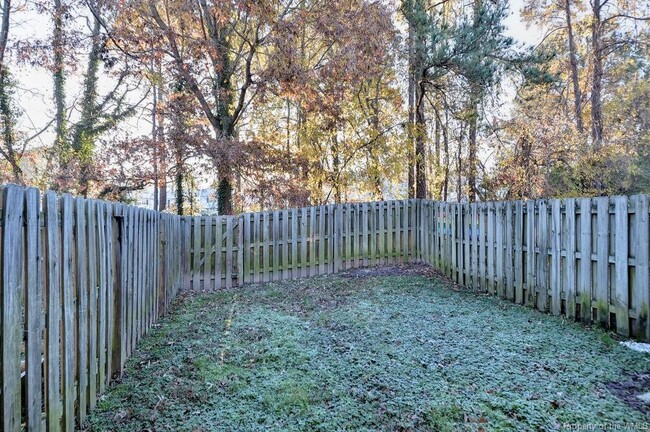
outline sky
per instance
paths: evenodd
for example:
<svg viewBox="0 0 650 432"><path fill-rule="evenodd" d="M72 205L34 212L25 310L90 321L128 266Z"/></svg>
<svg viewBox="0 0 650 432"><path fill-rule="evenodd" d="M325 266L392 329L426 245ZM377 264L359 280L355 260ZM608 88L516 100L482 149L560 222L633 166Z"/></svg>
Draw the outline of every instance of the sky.
<svg viewBox="0 0 650 432"><path fill-rule="evenodd" d="M42 129L50 122L54 115L51 72L41 67L35 67L27 65L22 65L14 70L14 75L18 82L17 102L23 113L19 121L19 130L29 130L28 137ZM510 15L506 21L508 35L518 41L531 45L536 45L542 40L542 33L539 29L527 28L521 21L520 12L524 0L510 0ZM12 30L17 38L24 39L45 39L49 37L50 29L50 24L46 16L34 14L24 15L13 24ZM67 95L69 100L74 100L81 90L81 78L79 73L68 76ZM150 128L146 119L132 118L122 128L134 131L136 135L146 133ZM38 146L49 146L53 140L52 127L48 132L41 134L32 144ZM107 80L103 79L102 84L107 87Z"/></svg>
<svg viewBox="0 0 650 432"><path fill-rule="evenodd" d="M510 0L510 14L506 22L508 30L508 34L515 39L529 45L536 46L542 41L543 35L542 29L532 28L527 28L525 24L522 21L520 12L524 5L524 0Z"/></svg>

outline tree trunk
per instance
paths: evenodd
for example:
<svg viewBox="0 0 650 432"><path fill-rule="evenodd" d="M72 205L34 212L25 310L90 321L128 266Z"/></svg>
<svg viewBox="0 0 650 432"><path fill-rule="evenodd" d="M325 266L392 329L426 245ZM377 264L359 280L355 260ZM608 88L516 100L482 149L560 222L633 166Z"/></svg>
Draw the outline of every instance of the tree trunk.
<svg viewBox="0 0 650 432"><path fill-rule="evenodd" d="M373 192L374 200L383 201L383 195L381 177L381 164L372 145L368 147L369 172L371 177ZM370 125L372 128L373 137L379 142L384 140L379 138L380 130L380 105L379 101L380 95L380 79L377 79L374 88L374 98L371 99L370 104L371 112Z"/></svg>
<svg viewBox="0 0 650 432"><path fill-rule="evenodd" d="M153 195L153 207L152 207L154 211L158 211L159 197L159 173L158 169L157 156L154 156L153 165L154 173L154 177L153 188L154 186Z"/></svg>
<svg viewBox="0 0 650 432"><path fill-rule="evenodd" d="M153 82L156 99L152 118L157 128L153 132L153 136L158 153L159 175L159 192L158 211L162 212L167 209L167 177L168 173L167 150L167 146L165 132L164 116L159 114L157 107L163 103L164 94L162 88L157 82ZM162 66L160 62L156 62L151 69L153 73L154 67L158 74L162 77Z"/></svg>
<svg viewBox="0 0 650 432"><path fill-rule="evenodd" d="M166 210L167 206L167 184L165 176L164 171L163 172L159 189L159 199L158 210L162 212Z"/></svg>
<svg viewBox="0 0 650 432"><path fill-rule="evenodd" d="M374 151L369 150L368 154L369 158L369 162L371 165L372 179L373 196L374 200L380 201L384 201L381 178L379 173L380 167L380 163Z"/></svg>
<svg viewBox="0 0 650 432"><path fill-rule="evenodd" d="M24 185L24 178L22 170L19 163L21 156L16 150L16 144L14 131L16 120L11 98L11 80L8 69L4 64L0 68L0 112L1 132L3 140L3 148L0 148L0 152L9 165L11 169L13 180L16 184Z"/></svg>
<svg viewBox="0 0 650 432"><path fill-rule="evenodd" d="M291 148L290 146L291 142L290 138L291 128L291 103L289 98L286 98L287 115L286 118L286 147L287 159L288 157L290 161L291 159Z"/></svg>
<svg viewBox="0 0 650 432"><path fill-rule="evenodd" d="M461 202L463 195L462 179L463 167L462 153L463 147L464 135L465 131L464 128L461 128L458 141L458 147L456 156L457 168L457 181L456 185L457 199L458 202Z"/></svg>
<svg viewBox="0 0 650 432"><path fill-rule="evenodd" d="M449 191L450 164L449 137L449 124L448 111L449 110L445 109L445 122L444 126L442 130L443 136L444 164L445 168L444 173L444 177L442 191L442 197L443 201L448 201Z"/></svg>
<svg viewBox="0 0 650 432"><path fill-rule="evenodd" d="M475 82L470 84L470 109L468 122L469 130L468 179L468 198L470 202L475 202L478 194L477 187L477 167L478 163L477 156L477 132L479 116L479 105L483 96L480 85ZM474 20L473 25L475 29L479 26L479 22L477 18L479 16L481 5L481 0L474 0Z"/></svg>
<svg viewBox="0 0 650 432"><path fill-rule="evenodd" d="M426 169L426 154L425 150L426 132L426 121L424 112L425 90L423 79L418 86L418 95L416 107L416 146L415 150L416 166L416 198L421 199L427 199Z"/></svg>
<svg viewBox="0 0 650 432"><path fill-rule="evenodd" d="M594 147L597 151L602 144L603 134L602 105L602 99L601 92L602 88L603 68L602 25L601 16L602 0L593 0L592 38L593 66L591 104L592 138Z"/></svg>
<svg viewBox="0 0 650 432"><path fill-rule="evenodd" d="M175 176L176 190L176 210L177 214L181 216L184 215L184 199L183 182L184 180L183 175L183 171L181 165L177 162L177 168Z"/></svg>
<svg viewBox="0 0 650 432"><path fill-rule="evenodd" d="M477 134L478 112L478 99L479 97L477 91L473 89L471 92L470 101L469 134L468 172L469 200L471 202L475 202L477 195Z"/></svg>
<svg viewBox="0 0 650 432"><path fill-rule="evenodd" d="M409 112L407 136L407 156L408 160L407 164L408 174L407 182L408 198L414 198L415 194L415 182L414 173L415 169L414 162L414 152L415 114L415 91L416 87L415 72L415 33L412 22L409 22L408 45L409 56L408 57L408 108Z"/></svg>
<svg viewBox="0 0 650 432"><path fill-rule="evenodd" d="M219 181L217 193L218 205L218 215L229 215L233 214L232 197L233 193L231 181L228 177L221 177Z"/></svg>
<svg viewBox="0 0 650 432"><path fill-rule="evenodd" d="M425 98L426 90L425 83L426 29L422 27L420 17L427 14L423 0L415 0L413 4L411 20L416 22L410 24L409 40L411 44L411 52L409 58L409 70L411 74L409 85L414 87L408 97L413 98L413 105L410 109L410 129L413 135L415 148L413 165L414 163L415 190L410 192L409 196L412 197L413 193L416 198L423 199L427 198L426 165L426 151L425 146L427 133L426 128L425 105Z"/></svg>
<svg viewBox="0 0 650 432"><path fill-rule="evenodd" d="M152 128L152 153L154 173L154 186L153 207L154 211L159 211L159 185L160 181L159 157L159 153L157 135L157 108L158 100L157 89L158 85L154 82L152 90L152 110L151 114ZM151 60L151 69L153 72L153 59Z"/></svg>
<svg viewBox="0 0 650 432"><path fill-rule="evenodd" d="M467 173L467 181L469 188L469 202L475 202L478 195L477 174L478 161L477 150L478 146L476 142L476 138L478 126L478 111L479 97L477 92L472 92L472 100L470 108L471 111L469 121L469 149Z"/></svg>
<svg viewBox="0 0 650 432"><path fill-rule="evenodd" d="M65 8L61 0L54 0L53 37L52 41L54 56L53 72L54 86L55 116L55 146L61 167L61 175L65 177L64 171L69 161L69 150L67 140L67 116L65 102L65 81L64 58L64 31L63 16L65 12Z"/></svg>
<svg viewBox="0 0 650 432"><path fill-rule="evenodd" d="M341 163L339 145L336 131L335 131L332 138L331 142L332 142L331 148L332 156L332 168L331 177L332 187L334 191L334 199L335 203L340 203L342 194L341 191Z"/></svg>
<svg viewBox="0 0 650 432"><path fill-rule="evenodd" d="M568 36L569 56L574 97L574 111L577 131L583 134L584 130L581 103L582 98L580 89L575 41L573 32L571 11L570 2L572 0L565 0L565 10Z"/></svg>
<svg viewBox="0 0 650 432"><path fill-rule="evenodd" d="M4 158L10 165L14 182L23 185L24 181L23 172L19 163L21 156L16 150L15 135L14 131L16 120L11 98L12 95L11 90L12 86L11 77L8 69L4 62L4 56L7 44L10 22L11 0L4 0L2 3L2 17L0 31L0 119L2 123L2 133L4 148L0 148L0 152Z"/></svg>
<svg viewBox="0 0 650 432"><path fill-rule="evenodd" d="M2 5L2 17L0 31L0 68L4 69L5 66L4 61L4 57L6 50L7 43L10 24L11 0L3 0Z"/></svg>
<svg viewBox="0 0 650 432"><path fill-rule="evenodd" d="M84 79L84 85L83 98L81 102L81 113L79 122L76 124L72 141L72 148L75 157L79 165L79 193L87 198L90 185L90 169L92 165L95 145L95 127L97 120L97 94L98 74L100 59L100 52L102 48L102 41L100 36L101 22L94 16L92 34L92 44L88 59L87 70Z"/></svg>
<svg viewBox="0 0 650 432"><path fill-rule="evenodd" d="M432 193L432 198L438 200L441 198L441 192L439 188L439 173L441 166L440 162L441 153L442 123L440 117L440 104L437 100L433 108L434 110L434 152L432 156L432 168L430 172L431 177L430 182L433 188Z"/></svg>

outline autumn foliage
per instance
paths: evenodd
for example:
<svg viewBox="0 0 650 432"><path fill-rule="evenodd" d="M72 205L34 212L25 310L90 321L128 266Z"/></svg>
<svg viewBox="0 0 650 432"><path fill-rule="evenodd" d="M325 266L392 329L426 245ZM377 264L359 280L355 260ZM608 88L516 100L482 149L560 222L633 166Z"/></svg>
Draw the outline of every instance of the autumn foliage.
<svg viewBox="0 0 650 432"><path fill-rule="evenodd" d="M520 18L541 36L537 47L525 46L508 35L508 3L410 0L379 2L367 0L165 0L43 0L17 3L4 0L0 25L0 180L128 202L153 191L153 208L187 214L205 211L197 197L199 190L209 190L222 213L357 200L421 197L448 200L524 199L541 197L650 192L650 156L649 11L646 2L610 0L526 0ZM25 67L51 76L36 89L49 103L41 113L27 112L20 107L29 86L19 74ZM37 36L26 33L20 22L48 22Z"/></svg>

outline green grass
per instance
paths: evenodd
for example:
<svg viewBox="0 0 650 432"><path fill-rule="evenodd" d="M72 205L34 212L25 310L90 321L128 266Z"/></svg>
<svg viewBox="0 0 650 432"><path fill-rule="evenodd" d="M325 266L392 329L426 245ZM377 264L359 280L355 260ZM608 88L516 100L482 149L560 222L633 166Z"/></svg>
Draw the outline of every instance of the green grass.
<svg viewBox="0 0 650 432"><path fill-rule="evenodd" d="M630 408L608 391L604 383L629 379L632 374L650 370L650 356L636 353L613 342L605 333L471 291L457 289L441 280L420 275L350 277L325 277L247 287L241 289L184 297L174 311L142 341L128 364L123 380L111 387L89 419L88 431L213 431L357 431L556 430L566 423L647 422L643 414Z"/></svg>

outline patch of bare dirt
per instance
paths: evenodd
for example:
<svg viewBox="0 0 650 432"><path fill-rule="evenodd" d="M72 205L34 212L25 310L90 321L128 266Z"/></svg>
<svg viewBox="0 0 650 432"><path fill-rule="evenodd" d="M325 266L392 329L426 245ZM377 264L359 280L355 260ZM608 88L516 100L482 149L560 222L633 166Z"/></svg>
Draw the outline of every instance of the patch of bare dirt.
<svg viewBox="0 0 650 432"><path fill-rule="evenodd" d="M614 394L628 405L642 412L647 415L650 415L650 403L638 397L650 392L650 373L646 374L636 374L632 376L630 380L626 381L606 383L606 387Z"/></svg>

